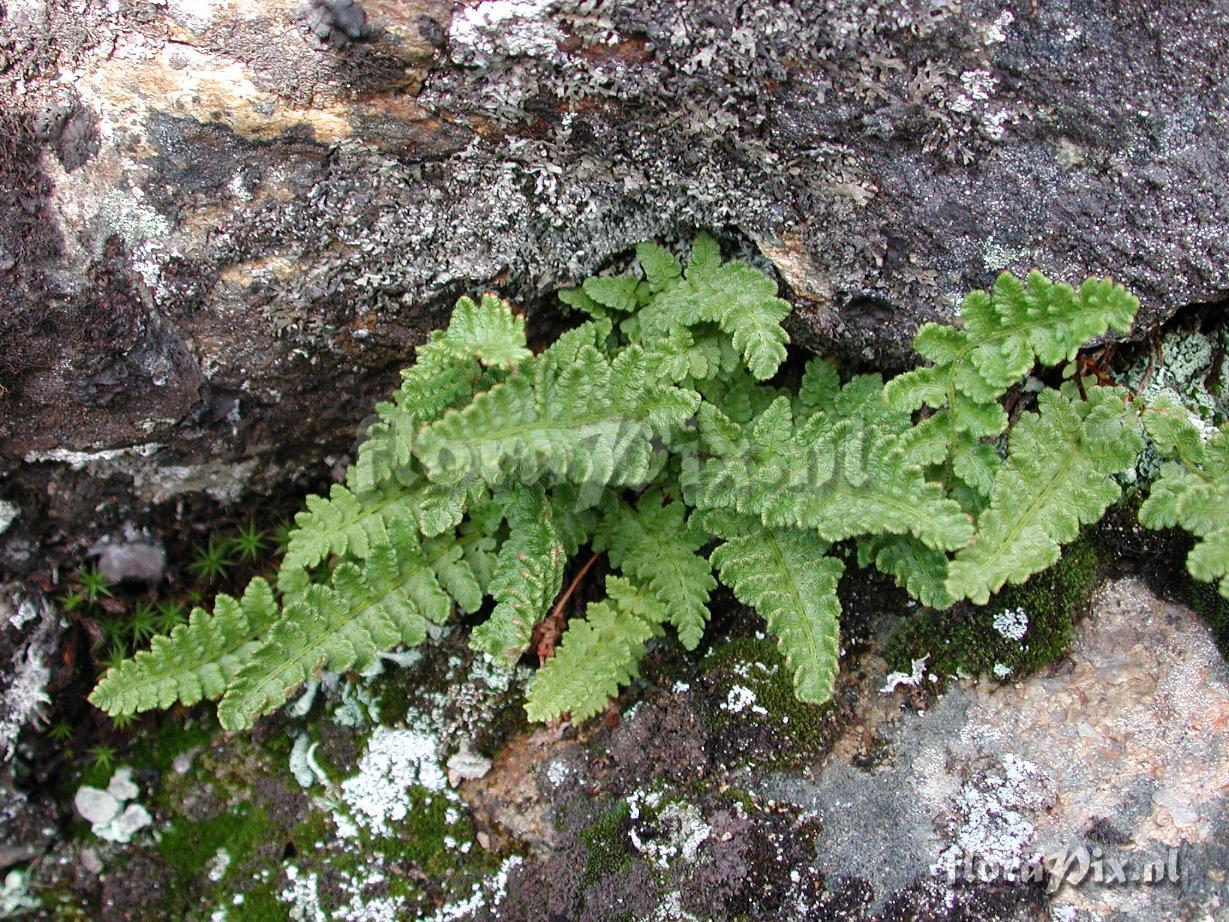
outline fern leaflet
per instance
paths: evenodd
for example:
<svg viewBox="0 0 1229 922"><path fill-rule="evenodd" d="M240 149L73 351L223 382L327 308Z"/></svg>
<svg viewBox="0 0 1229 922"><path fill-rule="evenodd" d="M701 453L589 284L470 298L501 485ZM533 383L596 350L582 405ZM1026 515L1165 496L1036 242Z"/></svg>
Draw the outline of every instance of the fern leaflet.
<svg viewBox="0 0 1229 922"><path fill-rule="evenodd" d="M798 699L821 704L831 697L838 669L840 604L835 589L844 568L840 561L824 555L828 545L814 534L787 528L767 528L755 524L740 535L732 534L712 552L712 562L740 602L753 607L765 620L769 629L778 639L778 644L793 678Z"/></svg>
<svg viewBox="0 0 1229 922"><path fill-rule="evenodd" d="M526 649L534 627L544 615L560 589L565 561L564 550L553 527L551 509L541 488L520 488L511 492L507 507L510 534L500 549L488 589L499 601L489 618L471 634L471 647L514 662Z"/></svg>
<svg viewBox="0 0 1229 922"><path fill-rule="evenodd" d="M594 550L607 550L612 565L648 587L664 603L668 619L677 629L680 641L687 650L696 649L707 623L709 595L716 585L709 562L698 551L709 539L703 530L685 521L686 507L682 501L664 502L660 491L648 491L634 508L621 502L603 521L595 537Z"/></svg>
<svg viewBox="0 0 1229 922"><path fill-rule="evenodd" d="M1149 495L1139 510L1139 522L1149 528L1181 527L1199 539L1187 556L1187 569L1195 579L1217 583L1221 596L1229 596L1229 526L1229 432L1218 430L1206 441L1183 408L1167 400L1143 414L1146 430L1161 452L1177 459L1165 463Z"/></svg>
<svg viewBox="0 0 1229 922"><path fill-rule="evenodd" d="M141 651L106 674L90 696L91 703L115 717L179 703L187 705L220 696L259 645L258 640L278 616L278 607L268 583L259 577L250 582L241 600L219 593L212 615L201 608L194 609L188 622L178 626L167 636L154 637L149 650Z"/></svg>
<svg viewBox="0 0 1229 922"><path fill-rule="evenodd" d="M539 669L527 691L526 711L530 720L547 721L568 711L574 724L600 713L620 688L637 676L637 665L644 652L647 641L655 634L666 615L664 607L654 592L619 577L609 576L606 582L607 600L588 604L585 618L570 621L555 655Z"/></svg>
<svg viewBox="0 0 1229 922"><path fill-rule="evenodd" d="M1074 398L1065 391L1043 391L1039 399L1039 413L1023 415L1012 434L1008 458L997 477L989 506L980 516L974 541L951 561L946 588L951 597L983 604L1007 582L1018 583L1058 561L1061 545L1077 537L1080 525L1096 521L1121 493L1113 475L1131 468L1143 442L1127 421L1133 414L1124 404L1124 393L1117 388L1090 388L1087 401Z"/></svg>

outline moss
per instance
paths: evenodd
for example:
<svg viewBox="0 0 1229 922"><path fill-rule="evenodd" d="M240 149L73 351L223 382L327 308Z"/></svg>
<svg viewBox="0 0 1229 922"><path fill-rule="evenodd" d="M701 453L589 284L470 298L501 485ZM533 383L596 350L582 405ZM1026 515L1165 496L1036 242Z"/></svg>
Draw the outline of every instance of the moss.
<svg viewBox="0 0 1229 922"><path fill-rule="evenodd" d="M229 922L283 922L287 917L287 907L279 901L273 888L267 883L243 891L244 900L240 905L234 905L232 900L226 903L227 911L226 917Z"/></svg>
<svg viewBox="0 0 1229 922"><path fill-rule="evenodd" d="M701 664L710 705L710 721L714 737L735 748L722 754L728 757L736 752L785 767L800 764L828 747L839 726L838 707L832 702L818 705L801 701L796 696L791 675L774 641L764 638L737 638L714 648ZM744 694L741 689L748 689L754 698L739 709L728 706L732 695Z"/></svg>
<svg viewBox="0 0 1229 922"><path fill-rule="evenodd" d="M157 847L174 872L177 886L181 888L184 897L195 899L201 874L220 849L224 849L231 858L226 874L220 879L224 882L261 847L281 840L280 831L262 809L249 803L242 803L206 822L191 822L178 818L165 828Z"/></svg>
<svg viewBox="0 0 1229 922"><path fill-rule="evenodd" d="M912 661L928 655L926 670L944 679L953 676L987 676L1011 682L1036 671L1058 659L1070 643L1074 622L1086 607L1103 560L1099 548L1090 539L1083 537L1065 548L1059 562L1021 585L1003 589L985 606L959 604L944 612L925 609L903 622L893 633L886 646L885 658L892 669L910 673ZM1013 615L1027 617L1027 631L1017 640L995 628L996 618L1010 622Z"/></svg>
<svg viewBox="0 0 1229 922"><path fill-rule="evenodd" d="M380 851L389 859L404 861L416 865L432 878L447 877L466 859L456 846L462 843L473 841L474 831L464 809L455 806L445 797L433 794L418 785L409 790L409 808L394 837L383 838L371 837L366 840L370 850ZM450 847L447 840L455 843ZM454 818L449 820L450 811Z"/></svg>
<svg viewBox="0 0 1229 922"><path fill-rule="evenodd" d="M127 758L131 764L142 767L152 767L164 774L171 770L174 759L188 750L208 743L216 729L212 716L190 717L181 720L171 719L160 720L147 732L142 733L135 738Z"/></svg>
<svg viewBox="0 0 1229 922"><path fill-rule="evenodd" d="M630 825L630 812L628 804L621 799L606 808L593 823L581 832L580 839L586 850L585 868L582 877L585 884L590 884L629 865L633 858L627 836Z"/></svg>

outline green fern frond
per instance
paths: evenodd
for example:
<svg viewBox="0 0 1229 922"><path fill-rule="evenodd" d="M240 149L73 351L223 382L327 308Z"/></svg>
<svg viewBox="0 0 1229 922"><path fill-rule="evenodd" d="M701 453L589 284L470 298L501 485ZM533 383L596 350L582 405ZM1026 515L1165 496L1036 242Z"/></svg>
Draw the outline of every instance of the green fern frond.
<svg viewBox="0 0 1229 922"><path fill-rule="evenodd" d="M594 302L606 308L626 313L636 310L640 303L638 296L639 281L632 276L601 276L587 279L582 286L585 295Z"/></svg>
<svg viewBox="0 0 1229 922"><path fill-rule="evenodd" d="M258 640L278 617L278 607L268 583L259 577L250 582L241 600L219 593L212 615L201 608L193 609L189 621L174 628L169 635L154 637L148 650L140 652L108 671L90 696L90 702L113 717L181 703L189 706L201 700L220 696L259 644Z"/></svg>
<svg viewBox="0 0 1229 922"><path fill-rule="evenodd" d="M819 412L795 426L788 398L779 398L747 428L735 454L707 461L701 474L695 500L702 508L733 508L741 513L758 515L766 526L814 529L830 543L866 533L911 534L935 550L953 550L968 544L973 524L957 503L947 497L941 487L926 480L920 467L909 462L899 436L884 428L853 419L836 419Z"/></svg>
<svg viewBox="0 0 1229 922"><path fill-rule="evenodd" d="M933 364L899 376L888 383L885 393L891 406L907 412L925 405L938 411L926 424L940 429L947 435L952 458L973 447L979 438L997 436L1006 427L1007 417L995 401L1038 363L1052 365L1073 359L1081 346L1110 329L1127 332L1138 308L1138 300L1106 279L1088 279L1078 291L1033 271L1024 284L1006 272L998 277L991 292L975 291L966 296L960 308L963 329L932 323L922 325L915 340L915 349Z"/></svg>
<svg viewBox="0 0 1229 922"><path fill-rule="evenodd" d="M466 409L450 413L421 432L417 450L432 480L455 484L470 476L495 486L509 474L522 482L534 482L547 475L559 481L600 486L638 483L648 473L653 439L679 426L694 413L700 398L690 390L660 385L643 350L633 345L609 361L594 346L584 345L575 352L575 361L565 364L544 353L530 369L476 397Z"/></svg>
<svg viewBox="0 0 1229 922"><path fill-rule="evenodd" d="M542 488L521 487L509 492L506 509L510 532L499 552L488 591L498 601L489 618L472 631L470 643L472 647L513 662L521 656L530 641L533 629L546 613L560 590L565 562L564 550L554 530L550 505Z"/></svg>
<svg viewBox="0 0 1229 922"><path fill-rule="evenodd" d="M460 358L473 357L486 367L514 367L533 356L526 344L524 317L513 313L508 303L491 294L484 294L478 304L466 296L459 299L452 314L446 334L440 341Z"/></svg>
<svg viewBox="0 0 1229 922"><path fill-rule="evenodd" d="M1161 453L1178 459L1166 462L1139 511L1139 522L1149 528L1181 527L1199 539L1187 556L1187 570L1196 579L1217 583L1221 596L1229 596L1229 526L1229 432L1218 430L1206 441L1183 408L1166 400L1143 414L1146 430Z"/></svg>
<svg viewBox="0 0 1229 922"><path fill-rule="evenodd" d="M722 331L730 335L734 348L741 353L748 368L757 379L764 380L771 377L785 358L785 346L790 340L780 322L792 311L789 303L778 297L776 284L769 277L740 261L714 265L708 251L686 271L682 281L664 290L641 312L640 319L648 335L663 334L679 325L690 326L706 322L716 323Z"/></svg>
<svg viewBox="0 0 1229 922"><path fill-rule="evenodd" d="M389 542L375 546L361 567L347 560L334 568L328 584L311 584L299 598L290 603L271 626L262 644L248 655L246 662L230 682L218 707L219 720L227 730L249 728L258 716L282 705L293 690L319 668L337 672L366 669L380 653L401 644L414 647L425 638L428 622L443 623L451 612L451 602L435 571L436 564L452 552L453 541L437 538L420 545L413 533L399 523L389 527ZM464 562L451 558L448 567L464 566Z"/></svg>
<svg viewBox="0 0 1229 922"><path fill-rule="evenodd" d="M937 609L945 609L955 601L946 590L949 560L947 554L927 547L912 536L890 535L860 537L858 544L858 561L861 566L873 565L881 572L893 576L895 583L924 605Z"/></svg>
<svg viewBox="0 0 1229 922"><path fill-rule="evenodd" d="M793 529L756 526L740 536L731 536L711 553L723 583L730 587L740 602L754 608L765 620L769 630L778 638L778 644L792 675L798 699L819 704L831 698L838 669L840 604L835 590L844 568L840 561L825 555L828 545L814 534Z"/></svg>
<svg viewBox="0 0 1229 922"><path fill-rule="evenodd" d="M716 585L709 561L698 552L708 542L708 534L686 520L686 505L681 501L664 502L661 493L654 490L646 493L634 507L620 501L598 526L594 541L594 551L607 551L612 565L651 589L665 605L668 619L677 629L680 641L687 650L696 649L707 622L709 595Z"/></svg>
<svg viewBox="0 0 1229 922"><path fill-rule="evenodd" d="M637 259L645 275L645 279L653 293L658 293L674 286L682 275L682 266L674 255L658 244L646 241L637 245L636 250Z"/></svg>
<svg viewBox="0 0 1229 922"><path fill-rule="evenodd" d="M835 400L840 392L839 372L832 362L816 357L807 361L799 386L798 394L794 404L795 415L800 419L818 412L835 412Z"/></svg>
<svg viewBox="0 0 1229 922"><path fill-rule="evenodd" d="M1009 454L995 481L989 507L980 515L973 543L959 552L950 565L946 589L954 599L967 598L982 605L1007 582L1017 584L1059 560L1061 545L1076 538L1081 525L1097 521L1121 492L1113 476L1132 467L1143 442L1128 421L1134 416L1125 405L1121 389L1090 387L1086 401L1062 391L1043 391L1039 398L1039 413L1022 415L1011 435Z"/></svg>
<svg viewBox="0 0 1229 922"><path fill-rule="evenodd" d="M387 527L394 521L415 522L420 494L397 485L387 485L360 496L341 484L333 484L328 499L314 494L306 497L306 510L295 515L296 527L290 532L281 568L282 573L300 569L310 569L333 555L362 559L368 556L372 548L388 542Z"/></svg>
<svg viewBox="0 0 1229 922"><path fill-rule="evenodd" d="M531 721L547 721L569 712L573 723L578 723L601 712L620 689L638 675L637 666L644 653L646 643L658 630L666 615L664 607L654 592L620 577L608 576L606 582L607 600L588 604L585 618L571 620L554 655L536 673L526 692L526 713Z"/></svg>

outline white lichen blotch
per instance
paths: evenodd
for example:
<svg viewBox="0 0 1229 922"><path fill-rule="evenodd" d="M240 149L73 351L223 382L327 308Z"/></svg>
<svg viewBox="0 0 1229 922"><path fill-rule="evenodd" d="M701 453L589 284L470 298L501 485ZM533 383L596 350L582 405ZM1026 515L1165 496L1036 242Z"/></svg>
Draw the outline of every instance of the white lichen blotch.
<svg viewBox="0 0 1229 922"><path fill-rule="evenodd" d="M341 782L341 797L360 823L378 834L387 835L392 833L391 824L404 819L411 805L410 788L417 785L430 792L449 793L446 776L439 763L437 755L437 740L432 736L415 730L378 727L369 739L367 751L360 762L358 774Z"/></svg>
<svg viewBox="0 0 1229 922"><path fill-rule="evenodd" d="M1022 608L1018 607L1014 609L1004 609L995 614L992 623L994 629L998 634L1006 639L1018 642L1023 640L1027 633L1029 624L1028 613Z"/></svg>

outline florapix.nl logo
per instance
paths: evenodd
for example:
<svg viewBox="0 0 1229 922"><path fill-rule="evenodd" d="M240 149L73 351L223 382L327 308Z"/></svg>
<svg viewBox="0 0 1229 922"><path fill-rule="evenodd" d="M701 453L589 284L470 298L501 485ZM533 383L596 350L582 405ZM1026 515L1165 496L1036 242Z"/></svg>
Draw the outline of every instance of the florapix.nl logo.
<svg viewBox="0 0 1229 922"><path fill-rule="evenodd" d="M944 855L941 868L950 884L1002 882L1041 885L1051 894L1065 886L1076 887L1091 885L1118 887L1176 884L1181 881L1178 847L1169 847L1162 853L1108 850L1098 846L1079 845L1027 858L1007 861L994 857L953 850Z"/></svg>

